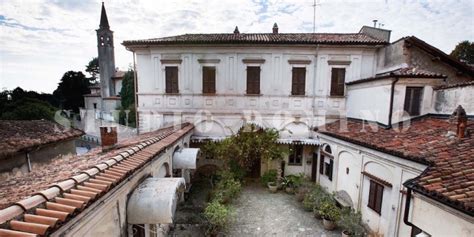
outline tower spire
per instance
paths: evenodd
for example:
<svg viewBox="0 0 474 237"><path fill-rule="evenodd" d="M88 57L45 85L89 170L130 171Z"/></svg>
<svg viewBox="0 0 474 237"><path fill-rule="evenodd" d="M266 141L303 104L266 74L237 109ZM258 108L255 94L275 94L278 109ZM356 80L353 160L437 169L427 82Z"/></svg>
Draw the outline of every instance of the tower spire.
<svg viewBox="0 0 474 237"><path fill-rule="evenodd" d="M101 16L100 21L100 28L107 28L108 30L109 26L109 25L106 12L104 4L104 2L102 2Z"/></svg>

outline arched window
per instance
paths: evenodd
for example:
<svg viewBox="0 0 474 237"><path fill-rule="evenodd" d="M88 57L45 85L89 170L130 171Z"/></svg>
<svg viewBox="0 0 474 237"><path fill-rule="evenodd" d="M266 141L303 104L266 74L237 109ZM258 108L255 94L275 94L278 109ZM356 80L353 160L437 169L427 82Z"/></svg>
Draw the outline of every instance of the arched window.
<svg viewBox="0 0 474 237"><path fill-rule="evenodd" d="M332 180L333 172L333 168L334 162L331 148L328 144L324 144L322 147L323 149L321 150L319 168L319 172L321 175L325 175L331 182Z"/></svg>

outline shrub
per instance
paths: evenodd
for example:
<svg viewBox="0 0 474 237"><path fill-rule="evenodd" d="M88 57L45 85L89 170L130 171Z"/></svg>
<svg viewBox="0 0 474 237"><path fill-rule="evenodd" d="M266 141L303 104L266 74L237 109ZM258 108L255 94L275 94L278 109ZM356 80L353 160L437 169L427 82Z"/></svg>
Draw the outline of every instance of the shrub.
<svg viewBox="0 0 474 237"><path fill-rule="evenodd" d="M347 231L349 235L354 236L364 236L365 232L365 230L362 224L361 213L359 212L355 213L352 209L348 208L345 208L342 212L340 220L338 221L338 225L342 227L343 231Z"/></svg>
<svg viewBox="0 0 474 237"><path fill-rule="evenodd" d="M340 210L336 205L334 201L324 200L319 207L319 212L322 217L327 220L335 221L339 221L341 213L340 214Z"/></svg>
<svg viewBox="0 0 474 237"><path fill-rule="evenodd" d="M216 200L215 200L208 204L204 211L204 215L205 217L208 222L208 232L212 233L216 233L219 229L222 229L226 227L231 220L233 215L233 211L232 209Z"/></svg>
<svg viewBox="0 0 474 237"><path fill-rule="evenodd" d="M303 207L306 211L310 211L313 210L314 204L314 200L310 193L307 193L304 198L303 201Z"/></svg>
<svg viewBox="0 0 474 237"><path fill-rule="evenodd" d="M277 170L273 169L266 171L261 177L261 183L266 187L269 182L276 182L277 176Z"/></svg>
<svg viewBox="0 0 474 237"><path fill-rule="evenodd" d="M219 180L216 185L213 197L213 200L217 200L221 203L226 203L228 202L239 194L241 190L241 184L238 180L234 178L234 174L232 172L226 171L222 171L218 173L219 177Z"/></svg>

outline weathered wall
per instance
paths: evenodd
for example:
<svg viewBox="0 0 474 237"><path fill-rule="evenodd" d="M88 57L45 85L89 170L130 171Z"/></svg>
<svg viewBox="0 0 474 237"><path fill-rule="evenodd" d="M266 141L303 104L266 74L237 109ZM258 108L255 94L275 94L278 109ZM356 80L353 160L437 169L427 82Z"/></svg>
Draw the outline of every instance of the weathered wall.
<svg viewBox="0 0 474 237"><path fill-rule="evenodd" d="M140 132L153 130L167 123L176 119L181 121L198 122L203 119L195 116L197 112L204 111L209 112L204 117L212 116L212 120L217 120L224 127L234 127L239 125L245 112L253 112L272 127L272 122L276 114L283 113L294 119L298 116L304 121L313 126L323 123L326 115L338 117L345 108L344 98L334 97L329 96L330 88L331 68L336 67L346 68L346 81L356 80L364 76L373 76L375 69L375 49L359 48L346 48L284 47L265 47L257 48L235 47L230 48L216 47L197 47L175 48L155 48L136 52L138 81L138 106L140 126ZM246 66L261 66L261 96L246 96ZM293 67L306 67L306 92L304 96L291 96L291 72ZM202 66L216 66L216 95L202 95ZM165 95L165 66L178 66L179 95ZM246 64L242 60L247 58L260 58L266 61L262 64ZM165 58L181 59L182 63L170 64L163 64L160 60ZM349 61L350 65L336 65L327 63L331 61ZM199 63L197 59L216 59L220 62L208 63ZM290 64L289 60L308 60L309 64ZM230 135L230 131L223 129L222 135L226 136Z"/></svg>
<svg viewBox="0 0 474 237"><path fill-rule="evenodd" d="M465 237L474 236L474 218L451 209L426 198L420 195L415 194L413 200L413 206L411 210L413 219L412 223L425 232L434 237L454 236L461 237Z"/></svg>
<svg viewBox="0 0 474 237"><path fill-rule="evenodd" d="M69 140L67 141L60 142L53 144L44 146L37 150L29 152L32 171L39 165L43 165L50 162L54 159L59 159L63 156L67 156L76 154L75 140ZM16 176L20 176L24 175L28 173L28 165L26 157L26 153L22 152L10 157L5 158L0 160L0 182L8 178L13 175Z"/></svg>
<svg viewBox="0 0 474 237"><path fill-rule="evenodd" d="M392 156L370 149L340 140L321 134L319 134L323 148L326 144L330 146L334 157L333 180L329 181L325 175L318 174L317 181L330 192L335 192L344 191L349 194L354 208L361 212L364 224L368 226L373 233L377 233L386 236L405 236L411 229L403 223L402 216L404 208L404 202L402 202L404 195L399 191L403 189L403 182L419 175L427 166ZM367 207L370 184L370 178L360 173L363 171L372 174L390 183L392 187L384 187L382 206L382 210L380 215Z"/></svg>
<svg viewBox="0 0 474 237"><path fill-rule="evenodd" d="M409 50L410 57L409 65L433 72L440 73L448 76L447 81L448 84L453 84L472 81L474 78L462 74L458 76L457 70L447 64L443 63L442 61L438 60L432 55L425 52L416 47L411 47L407 49Z"/></svg>
<svg viewBox="0 0 474 237"><path fill-rule="evenodd" d="M456 108L459 105L463 106L468 115L474 115L474 85L469 85L471 86L448 88L449 89L435 90L434 92L436 100L433 104L433 113L446 114L451 114Z"/></svg>
<svg viewBox="0 0 474 237"><path fill-rule="evenodd" d="M147 177L164 177L163 173L159 171L165 166L172 168L172 155L177 146L184 147L185 142L189 145L190 133L171 146L164 152L153 159L150 163L134 173L127 181L122 183L115 187L99 200L82 212L79 216L75 217L79 221L70 221L51 236L100 236L105 237L109 236L113 237L118 236L130 236L130 230L126 215L127 205L128 198L137 186Z"/></svg>
<svg viewBox="0 0 474 237"><path fill-rule="evenodd" d="M347 117L362 119L370 121L376 121L383 124L388 124L388 120L391 88L391 80L387 79L382 81L348 86L346 103L347 111Z"/></svg>

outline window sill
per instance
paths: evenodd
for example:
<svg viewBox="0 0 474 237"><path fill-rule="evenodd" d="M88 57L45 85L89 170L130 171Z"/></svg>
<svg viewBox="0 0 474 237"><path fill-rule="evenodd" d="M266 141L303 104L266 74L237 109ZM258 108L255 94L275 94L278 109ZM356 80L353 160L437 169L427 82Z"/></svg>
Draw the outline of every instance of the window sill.
<svg viewBox="0 0 474 237"><path fill-rule="evenodd" d="M347 96L344 95L340 96L342 95L330 95L329 98L344 98Z"/></svg>
<svg viewBox="0 0 474 237"><path fill-rule="evenodd" d="M255 96L256 97L264 95L262 94L245 94L245 96Z"/></svg>
<svg viewBox="0 0 474 237"><path fill-rule="evenodd" d="M307 96L304 94L302 95L288 95L291 97L301 97L302 98Z"/></svg>
<svg viewBox="0 0 474 237"><path fill-rule="evenodd" d="M302 166L302 163L297 163L291 164L289 163L286 165L291 166Z"/></svg>
<svg viewBox="0 0 474 237"><path fill-rule="evenodd" d="M178 93L165 93L165 95L175 96L179 96L180 95L179 91Z"/></svg>
<svg viewBox="0 0 474 237"><path fill-rule="evenodd" d="M203 93L200 95L205 96L217 96L217 93Z"/></svg>

